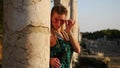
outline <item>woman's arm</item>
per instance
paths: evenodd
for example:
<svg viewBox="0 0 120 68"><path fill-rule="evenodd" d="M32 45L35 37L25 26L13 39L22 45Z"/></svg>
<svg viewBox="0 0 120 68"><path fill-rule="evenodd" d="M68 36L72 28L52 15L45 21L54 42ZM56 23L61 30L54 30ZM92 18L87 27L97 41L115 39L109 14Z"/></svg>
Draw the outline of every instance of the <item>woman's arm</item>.
<svg viewBox="0 0 120 68"><path fill-rule="evenodd" d="M70 39L70 41L75 52L80 53L80 46L78 42L73 36L71 30L72 30L75 23L75 21L73 20L68 20L68 22L67 20L65 24L66 26L66 32L68 35Z"/></svg>
<svg viewBox="0 0 120 68"><path fill-rule="evenodd" d="M73 48L76 53L80 53L81 49L80 51L80 46L78 41L74 38L72 32L69 32L68 34L70 42L71 42Z"/></svg>

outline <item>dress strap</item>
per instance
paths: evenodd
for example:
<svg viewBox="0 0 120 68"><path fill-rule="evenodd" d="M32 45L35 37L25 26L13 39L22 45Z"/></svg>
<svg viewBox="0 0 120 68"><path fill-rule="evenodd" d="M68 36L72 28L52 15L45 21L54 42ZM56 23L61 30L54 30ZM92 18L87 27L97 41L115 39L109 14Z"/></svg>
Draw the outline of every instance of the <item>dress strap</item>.
<svg viewBox="0 0 120 68"><path fill-rule="evenodd" d="M63 31L62 33L66 41L69 41L69 37L67 33L65 32L67 31Z"/></svg>
<svg viewBox="0 0 120 68"><path fill-rule="evenodd" d="M62 40L63 40L62 36L57 32L56 31L54 32L57 37L58 38Z"/></svg>

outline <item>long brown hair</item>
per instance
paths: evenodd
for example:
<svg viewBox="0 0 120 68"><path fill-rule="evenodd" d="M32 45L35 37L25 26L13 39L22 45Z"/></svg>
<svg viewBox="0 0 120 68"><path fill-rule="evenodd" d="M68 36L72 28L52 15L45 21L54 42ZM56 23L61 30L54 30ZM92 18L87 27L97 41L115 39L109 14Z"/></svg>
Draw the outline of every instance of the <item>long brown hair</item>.
<svg viewBox="0 0 120 68"><path fill-rule="evenodd" d="M56 5L58 6L54 6L51 11L51 18L55 12L61 15L64 14L67 16L68 11L67 10L63 5Z"/></svg>
<svg viewBox="0 0 120 68"><path fill-rule="evenodd" d="M67 16L68 11L67 10L63 5L57 5L53 7L51 11L51 19L52 17L55 12L59 14L60 15L66 14L65 15ZM61 31L63 31L65 27L64 28L64 24L61 28ZM51 23L51 29L53 27ZM52 21L51 20L51 22L52 22Z"/></svg>

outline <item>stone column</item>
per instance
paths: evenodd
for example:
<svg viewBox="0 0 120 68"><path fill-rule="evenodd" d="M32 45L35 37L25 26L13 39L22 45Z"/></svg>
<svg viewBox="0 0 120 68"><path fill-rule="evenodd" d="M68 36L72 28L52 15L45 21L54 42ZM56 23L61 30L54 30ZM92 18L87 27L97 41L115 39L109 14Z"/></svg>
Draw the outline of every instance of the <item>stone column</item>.
<svg viewBox="0 0 120 68"><path fill-rule="evenodd" d="M78 40L78 34L79 32L78 29L79 31L78 27L79 23L78 25L78 11L77 4L77 0L71 0L71 4L70 7L71 5L70 14L70 19L77 21L76 22L74 26L72 31L75 38Z"/></svg>
<svg viewBox="0 0 120 68"><path fill-rule="evenodd" d="M70 15L70 19L77 21L76 22L74 26L72 31L74 36L77 40L78 42L79 38L79 35L80 37L79 32L79 28L78 24L79 26L78 21L78 11L77 4L77 0L71 0L71 7L70 12L71 10ZM71 68L75 67L75 63L78 62L78 60L77 62L78 56L80 54L78 54L74 52L73 54L72 61Z"/></svg>
<svg viewBox="0 0 120 68"><path fill-rule="evenodd" d="M49 39L50 33L50 0L4 0L4 26L3 43L3 58L2 65L3 63L3 68L49 68L49 64L50 46L50 37Z"/></svg>

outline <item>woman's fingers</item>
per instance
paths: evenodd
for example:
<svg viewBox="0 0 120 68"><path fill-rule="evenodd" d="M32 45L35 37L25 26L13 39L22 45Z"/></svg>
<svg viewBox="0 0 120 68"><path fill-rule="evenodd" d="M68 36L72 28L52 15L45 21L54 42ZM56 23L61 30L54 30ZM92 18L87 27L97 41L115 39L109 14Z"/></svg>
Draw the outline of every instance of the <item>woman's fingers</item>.
<svg viewBox="0 0 120 68"><path fill-rule="evenodd" d="M68 20L68 25L73 26L75 24L75 20Z"/></svg>
<svg viewBox="0 0 120 68"><path fill-rule="evenodd" d="M67 20L65 24L66 26L66 32L69 33L72 29L75 23L75 20Z"/></svg>
<svg viewBox="0 0 120 68"><path fill-rule="evenodd" d="M51 58L50 63L52 68L60 68L61 65L59 59L57 58Z"/></svg>
<svg viewBox="0 0 120 68"><path fill-rule="evenodd" d="M60 62L58 58L56 58L55 64L55 68L56 67L60 68L61 65Z"/></svg>
<svg viewBox="0 0 120 68"><path fill-rule="evenodd" d="M66 27L72 28L75 23L75 20L67 20L65 24L66 24Z"/></svg>

